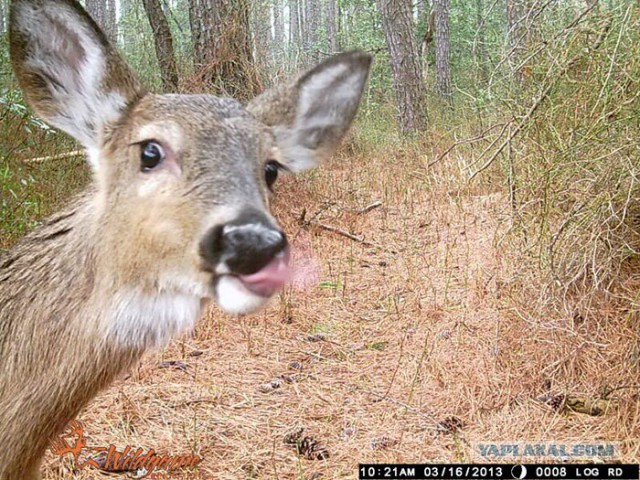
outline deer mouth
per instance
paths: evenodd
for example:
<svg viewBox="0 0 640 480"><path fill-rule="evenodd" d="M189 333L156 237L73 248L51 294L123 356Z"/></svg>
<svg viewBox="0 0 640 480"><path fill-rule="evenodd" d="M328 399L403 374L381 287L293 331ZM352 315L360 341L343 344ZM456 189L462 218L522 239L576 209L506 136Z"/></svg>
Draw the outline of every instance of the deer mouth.
<svg viewBox="0 0 640 480"><path fill-rule="evenodd" d="M216 303L226 312L232 314L246 314L255 311L261 307L274 295L283 288L286 283L292 278L292 270L289 265L289 249L287 248L272 257L268 262L257 271L250 273L238 273L228 270L223 273L214 276L213 283L213 290Z"/></svg>
<svg viewBox="0 0 640 480"><path fill-rule="evenodd" d="M251 274L239 275L234 275L240 282L245 289L254 294L263 297L270 297L283 288L287 281L291 279L292 275L289 263L290 254L288 248L275 255L273 259L266 265L256 272Z"/></svg>

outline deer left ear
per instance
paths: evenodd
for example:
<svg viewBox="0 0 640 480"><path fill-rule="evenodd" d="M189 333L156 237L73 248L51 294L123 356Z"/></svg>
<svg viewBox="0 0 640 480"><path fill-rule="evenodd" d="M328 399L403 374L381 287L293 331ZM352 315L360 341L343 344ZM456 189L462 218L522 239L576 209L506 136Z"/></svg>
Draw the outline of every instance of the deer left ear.
<svg viewBox="0 0 640 480"><path fill-rule="evenodd" d="M10 34L10 50L13 67L29 105L47 122L73 136L89 150L99 147L100 134L105 126L120 119L128 106L146 92L138 78L119 55L89 15L74 0L13 0L11 7Z"/></svg>
<svg viewBox="0 0 640 480"><path fill-rule="evenodd" d="M273 127L282 156L282 163L293 172L297 172L312 168L329 157L335 152L355 117L369 72L372 60L370 55L360 52L351 52L335 56L304 73L291 85L275 88L262 94L251 102L246 108L264 123Z"/></svg>

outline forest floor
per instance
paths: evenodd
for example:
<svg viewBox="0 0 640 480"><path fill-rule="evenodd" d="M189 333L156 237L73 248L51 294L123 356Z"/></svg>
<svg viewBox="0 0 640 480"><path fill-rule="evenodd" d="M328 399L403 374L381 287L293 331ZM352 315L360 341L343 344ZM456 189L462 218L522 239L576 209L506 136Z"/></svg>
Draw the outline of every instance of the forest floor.
<svg viewBox="0 0 640 480"><path fill-rule="evenodd" d="M197 454L203 458L197 479L356 479L358 463L387 462L509 462L514 458L483 458L476 444L520 441L570 443L616 441L621 462L640 461L639 403L634 388L621 388L610 395L610 408L599 416L557 410L538 399L543 395L571 394L596 399L606 388L635 386L640 368L635 319L606 302L585 321L574 312L558 315L531 296L536 289L532 265L524 265L510 254L505 235L510 221L508 197L489 187L455 187L455 181L435 181L426 156L400 149L376 154L352 148L344 150L327 165L301 178L285 178L277 184L273 207L300 258L313 257L319 271L317 281L304 290L292 286L260 313L235 319L212 307L191 337L174 341L166 350L146 356L141 365L94 400L80 416L91 446L142 447L167 455ZM89 467L74 474L68 462L47 453L44 478L105 478L105 474ZM353 233L365 242L328 230L327 226ZM382 204L365 213L360 210L378 201ZM294 433L303 428L297 451ZM440 168L438 179L447 178L446 167Z"/></svg>

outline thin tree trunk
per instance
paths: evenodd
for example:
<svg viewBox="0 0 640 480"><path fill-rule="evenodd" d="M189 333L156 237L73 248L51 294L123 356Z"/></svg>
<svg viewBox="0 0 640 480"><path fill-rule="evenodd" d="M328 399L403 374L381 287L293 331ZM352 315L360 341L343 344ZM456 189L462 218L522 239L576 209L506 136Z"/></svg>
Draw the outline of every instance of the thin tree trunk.
<svg viewBox="0 0 640 480"><path fill-rule="evenodd" d="M206 0L189 0L189 20L192 43L194 68L197 72L204 68L205 55L204 48L204 32L203 17L207 14L203 10L208 7L207 5Z"/></svg>
<svg viewBox="0 0 640 480"><path fill-rule="evenodd" d="M340 49L338 34L339 36L339 25L338 4L337 0L326 0L326 15L327 35L329 46L329 53L337 53Z"/></svg>
<svg viewBox="0 0 640 480"><path fill-rule="evenodd" d="M297 68L299 49L301 43L300 30L299 5L298 0L288 0L289 14L289 63L292 68Z"/></svg>
<svg viewBox="0 0 640 480"><path fill-rule="evenodd" d="M433 41L435 29L435 11L432 10L429 15L425 28L425 32L422 39L420 49L421 56L425 56L428 52L429 47Z"/></svg>
<svg viewBox="0 0 640 480"><path fill-rule="evenodd" d="M6 18L6 13L4 2L4 0L0 0L0 36L4 34L6 31L6 23L5 16Z"/></svg>
<svg viewBox="0 0 640 480"><path fill-rule="evenodd" d="M450 100L452 95L452 91L450 61L450 45L449 22L449 0L434 0L436 40L436 89L439 95L445 99Z"/></svg>
<svg viewBox="0 0 640 480"><path fill-rule="evenodd" d="M126 23L133 11L132 0L120 0L120 17L118 27L118 42L124 45L131 45L133 41L130 35L129 29L125 28Z"/></svg>
<svg viewBox="0 0 640 480"><path fill-rule="evenodd" d="M274 23L274 30L273 41L277 43L282 44L284 37L284 21L283 16L282 7L279 0L272 0L272 4Z"/></svg>
<svg viewBox="0 0 640 480"><path fill-rule="evenodd" d="M178 75L173 44L173 40L169 25L159 0L143 0L143 5L152 29L157 59L160 67L163 89L168 92L177 90L178 86Z"/></svg>
<svg viewBox="0 0 640 480"><path fill-rule="evenodd" d="M390 58L393 75L393 81L398 111L398 120L400 128L404 132L420 131L426 126L426 110L425 91L418 60L418 54L414 39L411 0L377 0L382 19L382 23L386 41L390 52Z"/></svg>
<svg viewBox="0 0 640 480"><path fill-rule="evenodd" d="M284 39L284 13L282 7L281 0L271 0L271 5L273 12L274 26L272 48L273 56L276 65L280 65L283 51Z"/></svg>
<svg viewBox="0 0 640 480"><path fill-rule="evenodd" d="M526 27L525 23L526 17L526 6L523 0L507 0L507 44L516 52L517 52L525 48Z"/></svg>
<svg viewBox="0 0 640 480"><path fill-rule="evenodd" d="M308 36L308 32L309 30L308 25L306 22L306 18L307 4L308 0L298 0L298 16L299 34L301 57L307 52Z"/></svg>
<svg viewBox="0 0 640 480"><path fill-rule="evenodd" d="M289 39L290 47L298 47L300 38L299 25L298 0L288 0L289 12Z"/></svg>
<svg viewBox="0 0 640 480"><path fill-rule="evenodd" d="M275 58L275 48L272 36L271 28L272 0L261 0L252 2L251 9L251 31L253 34L253 57L255 60L255 66L259 71L268 73L271 65L270 59Z"/></svg>
<svg viewBox="0 0 640 480"><path fill-rule="evenodd" d="M306 0L305 5L305 17L304 21L305 39L304 49L306 56L305 60L307 64L316 63L319 59L319 32L321 21L321 15L320 0Z"/></svg>

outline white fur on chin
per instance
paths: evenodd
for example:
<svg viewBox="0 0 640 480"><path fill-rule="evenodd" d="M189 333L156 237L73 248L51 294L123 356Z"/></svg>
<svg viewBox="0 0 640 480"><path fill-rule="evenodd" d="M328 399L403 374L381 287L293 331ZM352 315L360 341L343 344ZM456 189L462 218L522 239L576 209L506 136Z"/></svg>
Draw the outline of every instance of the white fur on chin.
<svg viewBox="0 0 640 480"><path fill-rule="evenodd" d="M253 294L244 287L239 279L228 275L223 275L218 280L215 288L217 304L226 312L237 315L251 313L264 305L269 299L255 294Z"/></svg>

